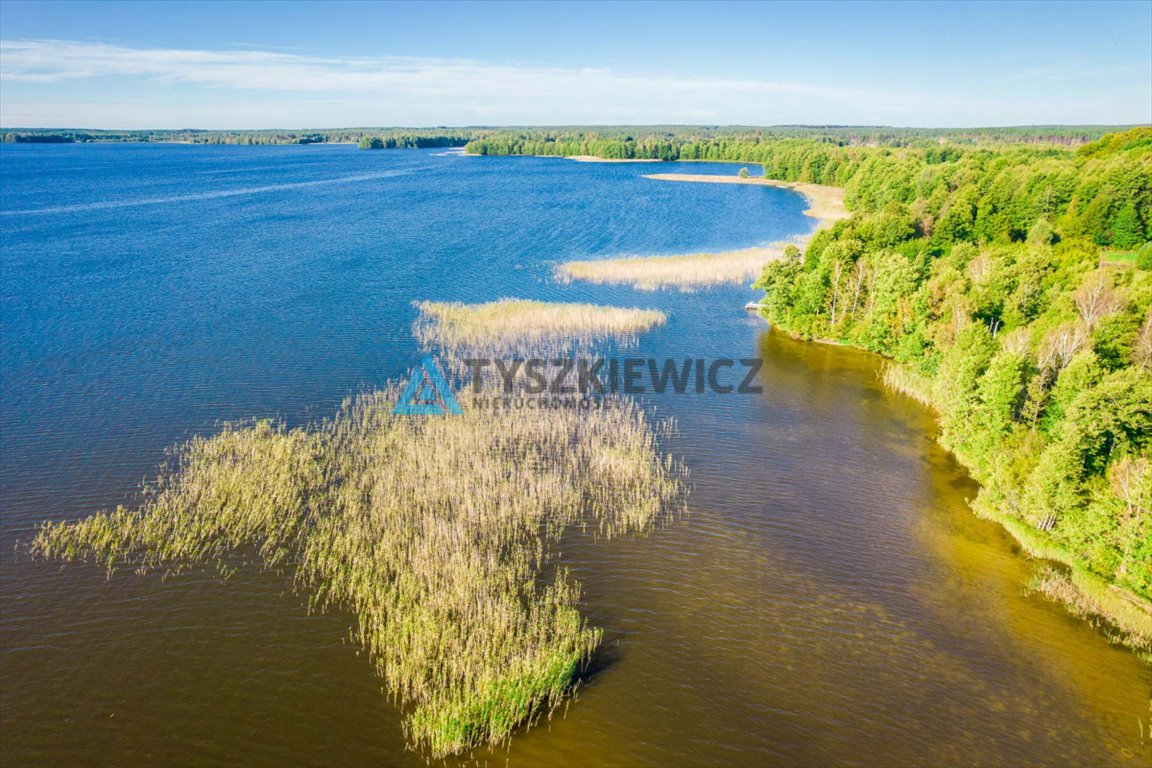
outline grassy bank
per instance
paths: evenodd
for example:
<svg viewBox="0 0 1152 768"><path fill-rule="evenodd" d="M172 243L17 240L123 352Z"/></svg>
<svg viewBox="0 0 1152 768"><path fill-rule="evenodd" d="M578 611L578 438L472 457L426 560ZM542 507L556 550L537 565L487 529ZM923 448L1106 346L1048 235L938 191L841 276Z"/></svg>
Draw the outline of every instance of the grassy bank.
<svg viewBox="0 0 1152 768"><path fill-rule="evenodd" d="M469 408L468 393L459 394L465 415L440 417L392 416L397 386L348 401L332 420L297 430L266 421L233 426L181 446L157 479L147 485L140 508L98 513L75 522L45 522L30 547L46 558L97 561L109 569L177 570L208 562L226 572L251 551L265 567L294 567L296 587L309 595L313 609L339 608L355 615L354 638L367 652L391 695L404 707L404 728L410 744L432 758L507 739L517 726L551 710L563 698L601 641L601 630L589 626L579 613L580 587L551 558L553 547L566 531L585 530L604 537L649 530L682 509L685 491L681 468L658 450L656 426L632 403L616 399L588 412L562 409L521 412Z"/></svg>
<svg viewBox="0 0 1152 768"><path fill-rule="evenodd" d="M1063 570L1047 566L1041 568L1032 587L1068 608L1072 613L1102 626L1111 641L1130 647L1146 662L1152 663L1152 604L1129 591L1120 588L1083 567L1072 553L1044 533L999 509L978 503L973 505L976 515L1001 524L1030 556L1062 565Z"/></svg>

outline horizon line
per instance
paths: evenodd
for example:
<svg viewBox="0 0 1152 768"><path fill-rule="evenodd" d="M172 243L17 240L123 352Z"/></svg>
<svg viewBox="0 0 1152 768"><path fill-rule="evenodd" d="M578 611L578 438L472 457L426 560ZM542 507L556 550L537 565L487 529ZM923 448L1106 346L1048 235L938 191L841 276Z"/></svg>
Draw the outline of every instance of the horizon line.
<svg viewBox="0 0 1152 768"><path fill-rule="evenodd" d="M761 129L791 128L812 129L877 129L943 131L967 131L998 130L1014 128L1062 128L1066 129L1085 128L1123 128L1152 127L1152 123L1022 123L970 126L934 126L838 123L789 123L767 124L725 123L576 123L564 124L532 123L435 125L317 126L250 128L203 128L193 127L171 128L138 127L106 128L92 128L80 126L0 126L0 132L27 131L82 131L111 133L147 131L161 133L196 132L336 131L379 130L506 130L523 128L542 129L664 128Z"/></svg>

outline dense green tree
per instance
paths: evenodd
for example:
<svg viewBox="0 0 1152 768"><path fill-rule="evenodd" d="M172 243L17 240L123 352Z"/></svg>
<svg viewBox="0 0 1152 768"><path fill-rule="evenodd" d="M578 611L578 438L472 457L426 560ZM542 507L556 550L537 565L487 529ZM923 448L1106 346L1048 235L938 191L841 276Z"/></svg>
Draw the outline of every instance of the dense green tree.
<svg viewBox="0 0 1152 768"><path fill-rule="evenodd" d="M1049 221L1042 217L1037 219L1028 233L1027 239L1028 245L1039 246L1044 246L1053 244L1057 238L1055 231Z"/></svg>
<svg viewBox="0 0 1152 768"><path fill-rule="evenodd" d="M1144 240L1144 228L1140 221L1134 201L1130 200L1119 209L1112 223L1111 229L1112 233L1112 245L1119 248L1132 248L1141 244Z"/></svg>
<svg viewBox="0 0 1152 768"><path fill-rule="evenodd" d="M1041 531L1082 566L1150 598L1152 585L1151 504L1134 501L1152 481L1152 389L1152 248L1147 227L1152 207L1152 129L1140 128L1104 138L1075 152L1017 146L968 148L954 153L809 145L806 152L785 141L760 156L769 175L842 184L855 215L813 239L802 262L771 263L758 284L769 292L769 318L797 335L831 337L892 356L932 382L930 395L941 416L941 440L962 458L982 484L981 499ZM1112 249L1135 249L1135 264L1107 256ZM853 303L851 287L856 276L863 276L859 300Z"/></svg>

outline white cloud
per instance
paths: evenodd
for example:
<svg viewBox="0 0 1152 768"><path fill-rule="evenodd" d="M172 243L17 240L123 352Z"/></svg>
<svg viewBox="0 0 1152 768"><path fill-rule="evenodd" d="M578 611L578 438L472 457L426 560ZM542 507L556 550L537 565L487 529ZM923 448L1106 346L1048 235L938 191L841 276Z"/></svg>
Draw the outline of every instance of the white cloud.
<svg viewBox="0 0 1152 768"><path fill-rule="evenodd" d="M1079 104L986 93L966 96L839 88L818 84L740 78L678 77L662 73L617 72L609 69L524 66L476 60L405 57L329 57L257 50L224 51L135 48L100 43L54 40L0 40L0 79L6 86L0 105L0 123L7 126L160 127L292 127L358 125L642 123L867 123L957 125L1083 121Z"/></svg>
<svg viewBox="0 0 1152 768"><path fill-rule="evenodd" d="M138 49L94 43L47 40L0 41L0 79L15 82L51 83L75 79L110 76L133 76L164 82L183 82L235 88L286 91L365 91L394 90L418 94L511 93L530 98L550 96L569 87L603 90L614 93L658 91L693 95L702 91L754 95L785 93L834 96L837 90L796 83L775 83L751 80L697 79L619 74L603 68L567 68L523 67L463 59L440 59L390 56L374 57L322 57L260 51L209 51L166 49Z"/></svg>
<svg viewBox="0 0 1152 768"><path fill-rule="evenodd" d="M416 123L420 118L457 116L454 122L480 119L492 122L635 121L645 120L738 121L740 116L765 115L765 106L840 105L868 98L863 94L809 84L745 79L680 78L667 75L622 73L603 68L567 68L520 66L475 60L402 57L324 57L262 51L216 51L132 48L96 43L50 40L0 41L0 81L21 87L21 93L46 94L71 83L90 81L107 93L119 94L125 103L116 105L116 112L137 111L140 91L181 90L178 86L260 92L262 99L278 93L281 104L290 98L302 115L293 124L334 124L331 118L318 120L319 99L357 101L365 116L351 122L365 124L367 115L388 111L413 115L404 123ZM52 99L4 99L4 125L48 124L46 120L70 119L73 124L96 125L78 103L73 118L68 105Z"/></svg>

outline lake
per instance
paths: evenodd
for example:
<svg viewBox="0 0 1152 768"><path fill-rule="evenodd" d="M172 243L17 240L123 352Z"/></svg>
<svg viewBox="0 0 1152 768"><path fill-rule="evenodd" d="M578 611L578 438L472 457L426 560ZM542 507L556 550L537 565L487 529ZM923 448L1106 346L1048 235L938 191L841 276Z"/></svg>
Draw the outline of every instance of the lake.
<svg viewBox="0 0 1152 768"><path fill-rule="evenodd" d="M802 197L770 187L662 182L643 178L653 164L582 164L561 159L464 157L440 150L360 151L350 146L0 145L0 591L0 734L5 765L275 764L424 765L422 757L405 749L399 714L366 659L347 640L350 614L309 615L287 572L241 571L225 582L209 569L167 579L29 559L19 546L43 519L72 519L132 500L141 480L153 475L168 447L231 419L278 416L293 425L330 415L344 397L403 377L422 355L411 333L415 300L479 302L510 296L659 308L670 321L640 338L636 357L763 358L762 395L670 394L646 398L648 407L680 424L665 446L689 465L693 488L689 516L643 538L566 543L562 559L584 586L584 612L607 639L576 700L502 748L470 756L490 765L1149 765L1149 668L1056 605L1024 593L1033 568L1005 532L967 510L976 485L936 442L932 413L880 386L880 358L854 350L791 340L741 309L757 292L735 288L655 293L555 281L553 267L566 259L711 251L764 244L810 230ZM732 174L732 165L657 165L659 171Z"/></svg>

